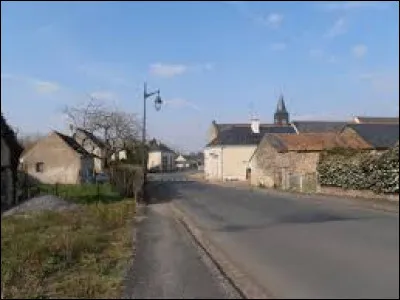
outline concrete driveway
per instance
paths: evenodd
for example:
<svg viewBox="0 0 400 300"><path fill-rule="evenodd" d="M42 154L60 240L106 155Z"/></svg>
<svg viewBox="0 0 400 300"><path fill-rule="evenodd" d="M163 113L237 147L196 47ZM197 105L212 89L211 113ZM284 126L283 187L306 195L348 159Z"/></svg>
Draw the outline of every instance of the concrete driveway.
<svg viewBox="0 0 400 300"><path fill-rule="evenodd" d="M320 202L306 197L299 198L289 195L271 195L262 191L253 191L224 187L196 182L177 181L164 184L169 196L192 218L215 245L222 249L231 260L266 290L276 298L399 298L399 216L395 213L388 213L360 208L350 207L343 202L327 201Z"/></svg>

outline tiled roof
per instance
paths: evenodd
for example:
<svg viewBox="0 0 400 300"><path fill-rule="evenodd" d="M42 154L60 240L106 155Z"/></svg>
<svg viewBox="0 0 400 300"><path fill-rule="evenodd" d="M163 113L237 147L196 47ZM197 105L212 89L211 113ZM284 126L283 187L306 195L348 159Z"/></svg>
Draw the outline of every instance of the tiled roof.
<svg viewBox="0 0 400 300"><path fill-rule="evenodd" d="M390 124L394 123L398 124L399 122L399 117L374 117L362 116L359 116L355 117L356 120L357 118L360 123L373 123Z"/></svg>
<svg viewBox="0 0 400 300"><path fill-rule="evenodd" d="M218 132L217 137L206 146L227 145L258 145L264 135L268 133L296 133L292 126L268 124L260 124L259 133L253 133L250 124L216 124Z"/></svg>
<svg viewBox="0 0 400 300"><path fill-rule="evenodd" d="M339 147L343 148L364 149L371 149L371 146L365 142L362 138L347 137L334 133L302 133L297 135L287 134L271 134L265 137L267 142L275 148L278 152L297 151L320 151Z"/></svg>
<svg viewBox="0 0 400 300"><path fill-rule="evenodd" d="M61 133L56 131L54 131L68 146L78 153L82 155L93 156L87 151L78 143L72 138Z"/></svg>
<svg viewBox="0 0 400 300"><path fill-rule="evenodd" d="M296 128L299 133L313 133L334 132L340 132L347 123L348 122L340 121L293 121L292 123Z"/></svg>
<svg viewBox="0 0 400 300"><path fill-rule="evenodd" d="M98 137L96 136L92 133L86 130L81 128L77 128L76 130L81 132L83 133L97 145L97 146L102 148L106 146L106 143Z"/></svg>
<svg viewBox="0 0 400 300"><path fill-rule="evenodd" d="M351 128L362 138L370 145L377 149L383 149L393 147L399 140L399 124L384 124L373 123L369 124L349 124L345 127Z"/></svg>
<svg viewBox="0 0 400 300"><path fill-rule="evenodd" d="M23 150L23 148L18 142L14 132L8 124L2 114L1 115L1 136L3 137L10 148L12 152L12 158L13 164L18 164L19 158Z"/></svg>

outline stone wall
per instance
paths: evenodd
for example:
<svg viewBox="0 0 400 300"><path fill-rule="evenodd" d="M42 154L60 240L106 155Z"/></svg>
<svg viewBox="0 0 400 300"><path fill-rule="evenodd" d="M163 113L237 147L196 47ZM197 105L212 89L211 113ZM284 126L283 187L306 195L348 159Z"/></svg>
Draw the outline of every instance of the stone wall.
<svg viewBox="0 0 400 300"><path fill-rule="evenodd" d="M252 161L252 184L257 185L261 184L267 187L281 187L284 177L290 174L304 175L316 173L316 168L318 163L320 152L292 152L280 153L274 148L265 142L264 145L260 145L255 154Z"/></svg>

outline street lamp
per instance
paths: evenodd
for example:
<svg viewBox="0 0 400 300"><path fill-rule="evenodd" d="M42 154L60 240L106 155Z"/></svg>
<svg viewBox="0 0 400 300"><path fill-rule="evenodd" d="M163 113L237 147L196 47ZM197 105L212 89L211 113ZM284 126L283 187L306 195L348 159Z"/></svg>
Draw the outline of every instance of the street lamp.
<svg viewBox="0 0 400 300"><path fill-rule="evenodd" d="M158 112L161 108L162 102L162 100L160 96L160 90L157 90L153 92L148 92L147 89L147 85L148 84L144 83L143 106L143 115L142 138L142 167L143 173L142 194L142 198L146 203L147 201L146 193L147 173L147 166L146 143L146 100L151 97L151 96L156 95L156 97L154 101L155 108Z"/></svg>

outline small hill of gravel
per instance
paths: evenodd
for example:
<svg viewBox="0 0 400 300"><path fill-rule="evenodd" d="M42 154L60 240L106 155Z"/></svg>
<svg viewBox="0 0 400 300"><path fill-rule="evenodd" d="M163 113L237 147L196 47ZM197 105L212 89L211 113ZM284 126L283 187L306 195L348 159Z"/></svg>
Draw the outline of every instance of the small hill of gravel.
<svg viewBox="0 0 400 300"><path fill-rule="evenodd" d="M51 195L45 195L43 196L35 197L25 201L22 203L4 212L1 216L7 216L22 213L29 212L52 211L59 211L70 210L79 208L80 207L76 204L66 201L61 198Z"/></svg>

